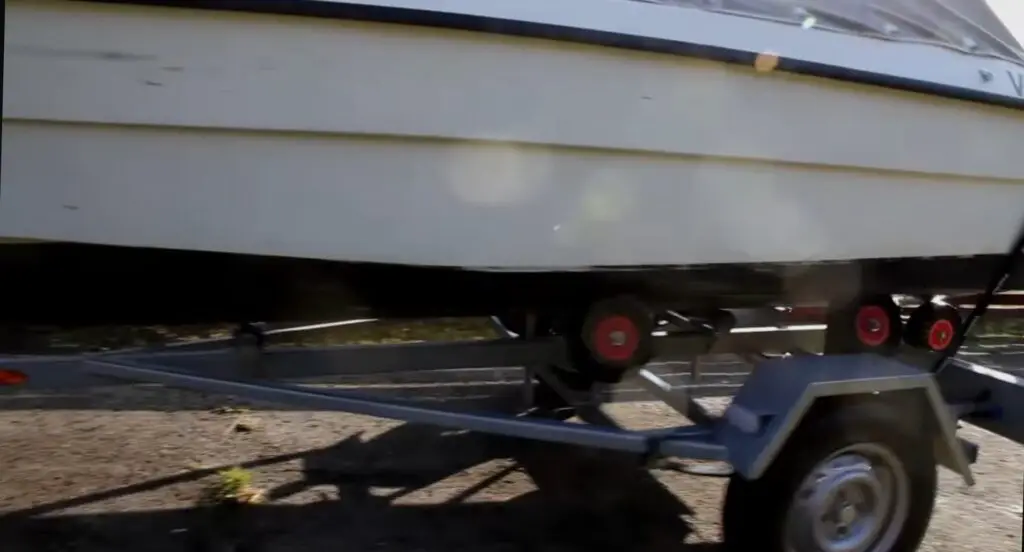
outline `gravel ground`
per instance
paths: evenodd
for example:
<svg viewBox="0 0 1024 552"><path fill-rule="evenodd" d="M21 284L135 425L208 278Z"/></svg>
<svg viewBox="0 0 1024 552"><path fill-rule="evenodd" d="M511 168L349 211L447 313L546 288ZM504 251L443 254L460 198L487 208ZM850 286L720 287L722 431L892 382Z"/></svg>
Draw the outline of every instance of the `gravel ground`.
<svg viewBox="0 0 1024 552"><path fill-rule="evenodd" d="M0 396L0 549L4 552L177 552L463 551L713 551L720 538L717 521L724 479L694 477L668 465L656 470L639 469L635 459L614 454L448 431L340 413L287 410L220 397L143 386L96 388L78 396ZM976 428L966 427L961 434L982 445L977 486L969 489L944 469L938 506L923 550L927 552L1008 552L1022 550L1021 488L1024 448ZM196 502L221 468L238 465L251 469L255 484L266 493L266 503L236 511L196 507ZM664 426L674 415L659 403L611 404L606 411L622 426L637 428ZM725 399L706 398L710 406L720 409Z"/></svg>
<svg viewBox="0 0 1024 552"><path fill-rule="evenodd" d="M225 411L227 400L184 392L121 388L93 393L89 409L0 411L0 548L6 552L109 552L217 550L301 551L606 550L692 551L713 550L719 538L716 520L724 481L696 477L673 470L641 471L632 459L609 454L453 432L338 413L267 410ZM1021 471L1024 449L980 430L968 428L963 432L983 445L978 486L967 489L950 473L943 473L940 503L924 550L931 552L1007 552L1021 550ZM255 484L267 492L267 503L236 515L194 506L218 468L233 465L251 467ZM665 408L654 403L610 405L610 414L624 426L643 427L664 425Z"/></svg>

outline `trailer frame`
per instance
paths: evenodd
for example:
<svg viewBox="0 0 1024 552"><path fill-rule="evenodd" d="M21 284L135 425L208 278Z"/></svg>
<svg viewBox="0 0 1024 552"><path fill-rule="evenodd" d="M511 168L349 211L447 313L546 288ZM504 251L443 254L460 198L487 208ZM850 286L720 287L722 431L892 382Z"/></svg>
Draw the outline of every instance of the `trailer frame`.
<svg viewBox="0 0 1024 552"><path fill-rule="evenodd" d="M1024 256L1024 232L958 332L954 350L936 356L903 351L891 358L872 354L817 355L808 350L817 330L790 329L758 332L738 327L720 333L668 324L651 341L653 359L696 358L714 352L732 352L756 359L751 373L722 415L711 414L683 388L673 386L642 365L628 372L648 392L691 421L691 425L639 432L572 422L538 405L537 389L553 392L562 406L584 419L586 410L599 407L593 386L574 388L569 377L575 370L566 338L537 335L531 321L524 336L507 329L497 317L493 322L503 338L455 343L417 343L379 346L279 347L272 344L279 334L322 329L332 324L272 330L249 324L229 338L179 344L153 349L124 350L67 357L11 357L0 359L0 383L53 387L75 387L108 380L155 383L167 386L325 410L333 410L500 435L632 453L645 463L665 456L725 462L732 467L723 520L726 542L736 548L776 531L768 521L742 531L734 527L754 511L742 504L755 495L784 509L791 498L767 491L801 474L779 459L798 447L812 448L831 433L813 433L822 422L840 418L856 426L888 419L922 437L925 465L944 466L959 474L967 484L975 484L970 465L976 461L979 447L957 436L958 421L966 421L1024 444L1024 379L954 358L972 324L984 314L992 298ZM305 387L302 382L337 374L339 366L368 365L376 372L523 366L524 400L536 410L531 416L449 410L410 401L369 397L359 392ZM822 539L820 525L809 512L798 522L813 550L831 550ZM923 534L891 538L878 552L894 552L915 549ZM871 470L846 466L829 469L868 484ZM934 482L926 482L923 492L934 500ZM770 359L765 351L784 355Z"/></svg>

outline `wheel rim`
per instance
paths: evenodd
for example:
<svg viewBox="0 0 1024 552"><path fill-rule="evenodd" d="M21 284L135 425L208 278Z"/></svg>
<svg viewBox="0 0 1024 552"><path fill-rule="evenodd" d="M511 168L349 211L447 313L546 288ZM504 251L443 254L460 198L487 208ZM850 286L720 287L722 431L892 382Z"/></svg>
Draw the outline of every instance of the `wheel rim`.
<svg viewBox="0 0 1024 552"><path fill-rule="evenodd" d="M593 335L594 352L603 360L616 361L620 362L629 360L636 351L639 344L639 333L636 326L631 319L625 316L618 315L605 318L596 325Z"/></svg>
<svg viewBox="0 0 1024 552"><path fill-rule="evenodd" d="M888 340L890 333L890 327L889 316L885 309L879 306L871 305L860 308L855 320L857 336L861 343L868 346L874 347L882 345Z"/></svg>
<svg viewBox="0 0 1024 552"><path fill-rule="evenodd" d="M865 443L847 447L817 465L803 481L794 496L786 516L784 531L784 549L788 552L889 552L897 539L908 516L910 497L909 479L903 465L890 450L880 445Z"/></svg>
<svg viewBox="0 0 1024 552"><path fill-rule="evenodd" d="M927 341L929 347L934 351L941 351L950 345L953 339L955 333L955 329L951 321L943 319L934 322L929 330Z"/></svg>

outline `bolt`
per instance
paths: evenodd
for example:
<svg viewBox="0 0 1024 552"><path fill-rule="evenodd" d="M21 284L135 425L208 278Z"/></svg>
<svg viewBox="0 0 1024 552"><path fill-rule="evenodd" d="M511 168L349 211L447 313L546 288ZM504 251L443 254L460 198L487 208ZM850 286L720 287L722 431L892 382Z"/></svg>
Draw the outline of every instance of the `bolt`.
<svg viewBox="0 0 1024 552"><path fill-rule="evenodd" d="M839 522L844 529L855 522L857 517L857 509L852 504L844 503L841 507L839 513Z"/></svg>
<svg viewBox="0 0 1024 552"><path fill-rule="evenodd" d="M609 334L609 338L613 346L617 347L625 345L627 338L625 331L614 331Z"/></svg>

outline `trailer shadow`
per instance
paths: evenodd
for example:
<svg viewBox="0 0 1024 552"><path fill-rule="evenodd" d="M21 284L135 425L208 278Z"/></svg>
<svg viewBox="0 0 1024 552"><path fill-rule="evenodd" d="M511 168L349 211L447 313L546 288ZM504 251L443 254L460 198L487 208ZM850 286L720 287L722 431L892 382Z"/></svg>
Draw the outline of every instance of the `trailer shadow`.
<svg viewBox="0 0 1024 552"><path fill-rule="evenodd" d="M350 551L469 550L617 551L631 549L659 552L692 552L714 549L710 544L683 545L692 528L685 518L694 512L637 462L636 456L461 432L456 433L405 424L366 441L357 435L326 448L245 463L261 480L260 470L300 457L301 476L276 481L266 491L267 501L259 506L178 508L169 510L63 514L60 510L82 507L112 495L135 493L208 477L212 470L197 471L0 516L0 539L6 552L230 552L316 551L334 549ZM477 471L472 478L458 477L468 471Z"/></svg>
<svg viewBox="0 0 1024 552"><path fill-rule="evenodd" d="M240 508L170 507L114 512L89 506L114 497L168 489L214 476L217 468L196 470L0 515L0 551L9 552L298 552L343 549L347 551L472 551L617 552L624 549L658 552L705 552L716 548L712 543L683 544L694 530L688 519L696 516L692 509L639 464L635 456L405 424L368 438L356 435L325 448L252 460L241 465L256 472L257 485L267 484L267 503ZM110 409L110 403L93 396L83 397L80 405L68 407L69 396L31 397L32 408L54 409L83 408ZM130 403L119 402L119 408L155 408L169 400L154 400L167 390L155 389ZM195 409L207 409L222 398L196 398ZM0 409L26 409L28 402L0 402ZM302 468L296 473L279 467L297 460ZM437 400L451 404L451 395Z"/></svg>

